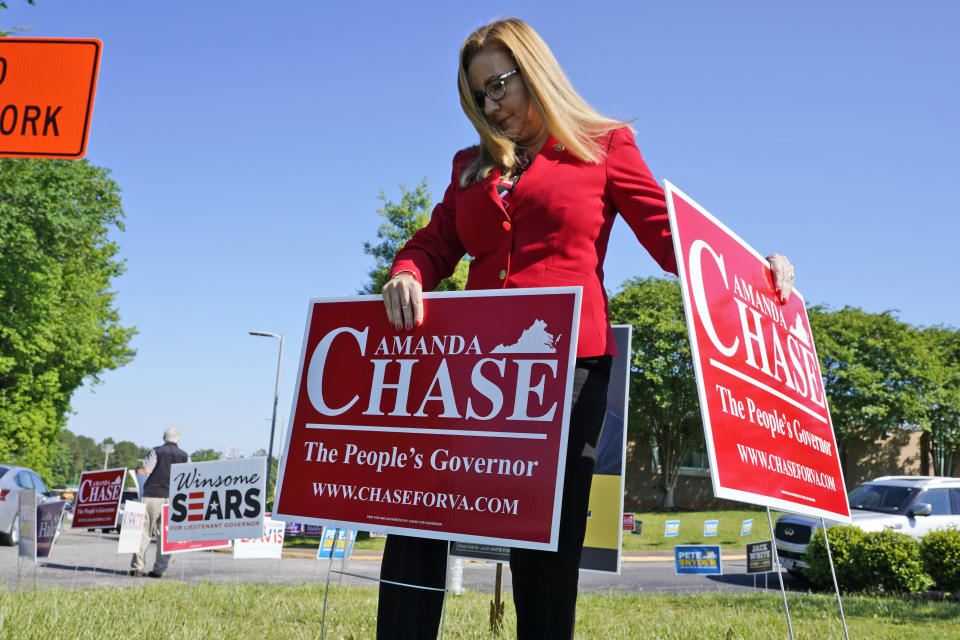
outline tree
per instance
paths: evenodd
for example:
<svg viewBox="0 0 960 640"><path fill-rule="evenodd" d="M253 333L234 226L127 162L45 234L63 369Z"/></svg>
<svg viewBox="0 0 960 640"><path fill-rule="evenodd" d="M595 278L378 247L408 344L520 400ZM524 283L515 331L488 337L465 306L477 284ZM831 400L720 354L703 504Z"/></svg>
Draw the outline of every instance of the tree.
<svg viewBox="0 0 960 640"><path fill-rule="evenodd" d="M14 159L1 159L0 164L0 459L23 463L50 478L58 436L66 422L71 394L84 382L98 383L98 374L130 361L135 353L128 345L136 330L121 326L110 287L112 279L123 273L123 262L115 258L119 247L107 236L112 228L123 230L119 188L106 171L85 161Z"/></svg>
<svg viewBox="0 0 960 640"><path fill-rule="evenodd" d="M130 441L117 442L108 437L98 445L92 438L74 435L69 429L62 429L53 448L53 455L50 480L52 485L57 487L76 483L81 472L100 469L104 461L103 444L114 444L114 449L109 458L109 467L114 468L124 467L130 469L135 469L141 466L143 460L149 452L149 448L140 446Z"/></svg>
<svg viewBox="0 0 960 640"><path fill-rule="evenodd" d="M888 430L907 424L928 428L928 400L934 380L934 361L919 331L898 319L892 311L869 313L858 308L848 307L835 311L823 306L810 306L807 311L817 350L842 465L847 470L847 451L850 444L862 438L873 440L883 437Z"/></svg>
<svg viewBox="0 0 960 640"><path fill-rule="evenodd" d="M271 456L270 463L271 461L270 476L267 480L265 503L268 504L268 510L272 509L272 504L275 497L274 493L278 477L279 461L276 457ZM267 453L266 449L261 448L255 451L252 457L266 457Z"/></svg>
<svg viewBox="0 0 960 640"><path fill-rule="evenodd" d="M211 449L200 449L190 454L191 462L212 461L221 460L222 452Z"/></svg>
<svg viewBox="0 0 960 640"><path fill-rule="evenodd" d="M77 478L73 472L73 461L71 453L68 447L64 446L59 440L53 448L52 468L50 478L50 485L55 488L64 487L75 482Z"/></svg>
<svg viewBox="0 0 960 640"><path fill-rule="evenodd" d="M613 322L631 324L633 328L629 411L631 428L640 430L641 436L652 441L658 467L657 484L660 507L674 508L674 491L682 462L701 438L702 428L696 387L679 282L676 278L651 277L628 280L610 302L610 315Z"/></svg>
<svg viewBox="0 0 960 640"><path fill-rule="evenodd" d="M110 467L115 468L124 467L128 469L135 469L141 467L150 450L149 448L140 446L130 441L119 441L114 446L114 451L110 457Z"/></svg>
<svg viewBox="0 0 960 640"><path fill-rule="evenodd" d="M74 435L70 430L65 428L61 431L53 448L53 454L51 480L52 486L64 486L78 482L80 473L84 471L102 468L103 454L100 448L91 437Z"/></svg>
<svg viewBox="0 0 960 640"><path fill-rule="evenodd" d="M944 476L952 476L955 469L960 462L960 331L948 327L936 326L924 329L922 337L927 351L934 356L933 382L926 396L930 447L933 459L933 474Z"/></svg>
<svg viewBox="0 0 960 640"><path fill-rule="evenodd" d="M378 244L363 243L363 252L374 257L375 263L368 273L369 279L358 292L366 294L379 294L388 277L390 268L397 252L416 231L428 224L433 205L425 178L412 192L401 185L401 198L399 204L388 201L382 189L377 198L385 204L376 211L383 219L377 231ZM468 260L460 260L452 276L444 280L436 287L436 291L463 290L467 281Z"/></svg>

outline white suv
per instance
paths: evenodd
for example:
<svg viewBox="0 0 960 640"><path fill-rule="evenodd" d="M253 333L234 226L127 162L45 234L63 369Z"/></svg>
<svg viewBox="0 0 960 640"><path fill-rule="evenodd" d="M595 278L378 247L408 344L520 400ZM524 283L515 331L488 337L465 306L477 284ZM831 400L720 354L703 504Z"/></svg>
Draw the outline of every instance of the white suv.
<svg viewBox="0 0 960 640"><path fill-rule="evenodd" d="M948 528L960 528L960 478L913 476L884 476L863 484L851 492L848 497L853 526L868 532L890 529L918 538L933 530ZM805 560L806 548L814 530L821 527L820 519L785 513L777 519L775 530L776 547L783 567L795 576L808 566ZM839 523L828 519L826 523L828 527Z"/></svg>

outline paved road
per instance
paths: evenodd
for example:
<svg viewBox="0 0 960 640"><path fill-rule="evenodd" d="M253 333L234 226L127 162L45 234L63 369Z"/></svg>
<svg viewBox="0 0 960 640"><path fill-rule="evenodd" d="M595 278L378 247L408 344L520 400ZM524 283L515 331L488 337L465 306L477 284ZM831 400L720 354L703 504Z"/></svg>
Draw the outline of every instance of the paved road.
<svg viewBox="0 0 960 640"><path fill-rule="evenodd" d="M0 547L0 588L85 588L130 586L155 583L160 580L125 576L131 556L116 554L117 535L67 530L58 540L49 559L39 561L35 571L33 563L19 560L16 547ZM742 556L724 559L724 576L675 576L671 554L629 553L624 557L622 576L582 572L580 579L581 591L667 592L735 592L764 590L764 578L760 576L758 588L754 586L754 577L745 574L745 561ZM206 581L217 583L245 582L291 584L326 581L329 561L318 561L306 552L279 560L271 559L234 560L230 553L204 551L175 554L164 579L195 583ZM482 592L493 592L495 565L491 563L466 561L464 565L463 584L465 588ZM379 574L380 553L357 551L346 568L347 572L373 578ZM373 586L373 581L355 577L331 574L331 583ZM769 591L780 589L775 574L769 574L767 585ZM784 579L788 589L804 588L785 573ZM147 568L152 567L154 548L150 548L147 558ZM504 583L509 590L509 568L505 567ZM334 559L332 570L341 570L341 561Z"/></svg>

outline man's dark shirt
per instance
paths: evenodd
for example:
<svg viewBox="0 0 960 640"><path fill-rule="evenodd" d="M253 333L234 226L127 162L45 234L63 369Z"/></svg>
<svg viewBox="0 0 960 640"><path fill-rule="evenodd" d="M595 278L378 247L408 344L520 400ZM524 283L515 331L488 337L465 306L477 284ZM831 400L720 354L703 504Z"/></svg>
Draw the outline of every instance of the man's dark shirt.
<svg viewBox="0 0 960 640"><path fill-rule="evenodd" d="M153 448L156 462L144 485L142 497L149 497L167 498L169 494L170 470L172 464L183 463L189 461L189 455L175 444L170 443Z"/></svg>

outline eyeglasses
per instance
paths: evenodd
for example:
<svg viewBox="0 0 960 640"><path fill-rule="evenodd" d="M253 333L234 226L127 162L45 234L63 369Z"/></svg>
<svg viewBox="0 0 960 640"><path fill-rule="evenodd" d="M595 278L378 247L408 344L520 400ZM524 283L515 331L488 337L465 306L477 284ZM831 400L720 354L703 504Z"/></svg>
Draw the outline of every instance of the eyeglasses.
<svg viewBox="0 0 960 640"><path fill-rule="evenodd" d="M519 72L519 69L514 69L498 76L490 80L486 83L483 91L473 91L473 95L478 108L482 113L485 109L485 98L488 97L495 102L500 102L507 94L505 80Z"/></svg>

